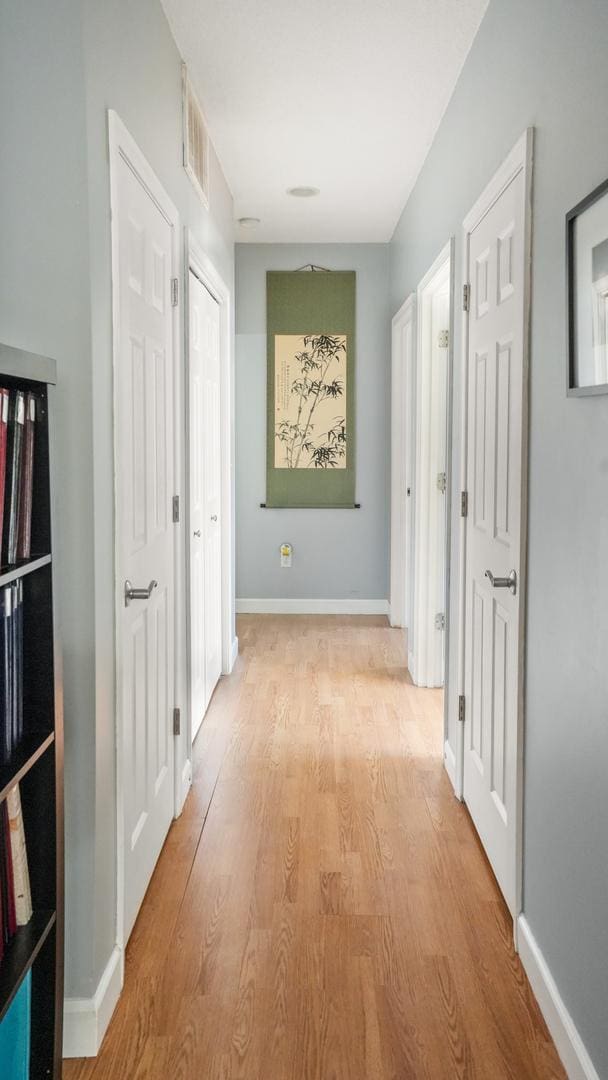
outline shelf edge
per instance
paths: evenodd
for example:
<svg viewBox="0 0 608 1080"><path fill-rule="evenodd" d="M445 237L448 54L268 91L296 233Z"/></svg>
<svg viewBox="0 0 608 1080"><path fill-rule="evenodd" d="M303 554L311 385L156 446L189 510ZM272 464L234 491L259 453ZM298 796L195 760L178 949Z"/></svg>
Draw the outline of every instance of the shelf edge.
<svg viewBox="0 0 608 1080"><path fill-rule="evenodd" d="M6 1014L21 984L35 962L48 936L56 922L57 915L56 911L50 909L46 912L47 918L39 934L27 960L24 964L23 969L8 993L6 999L0 1006L0 1023ZM5 962L4 958L0 962L0 966ZM35 918L37 913L35 911L32 917ZM42 911L37 914L44 915ZM21 929L26 930L27 926Z"/></svg>
<svg viewBox="0 0 608 1080"><path fill-rule="evenodd" d="M29 771L38 760L55 741L55 732L51 731L45 738L10 779L4 785L0 791L0 803L5 799L8 793Z"/></svg>
<svg viewBox="0 0 608 1080"><path fill-rule="evenodd" d="M52 559L51 554L46 554L41 556L32 558L32 559L20 566L15 566L3 573L0 573L0 587L7 585L30 574L47 565L51 565Z"/></svg>

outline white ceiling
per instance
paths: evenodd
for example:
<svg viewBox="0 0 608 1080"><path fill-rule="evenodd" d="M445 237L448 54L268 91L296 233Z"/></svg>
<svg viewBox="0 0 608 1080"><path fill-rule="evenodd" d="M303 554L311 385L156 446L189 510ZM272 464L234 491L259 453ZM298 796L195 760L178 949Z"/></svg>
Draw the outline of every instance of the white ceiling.
<svg viewBox="0 0 608 1080"><path fill-rule="evenodd" d="M211 137L235 200L235 217L257 216L262 224L254 231L236 227L237 240L260 242L380 242L389 240L423 163L489 0L166 0L162 2L208 121ZM299 199L286 195L287 187L307 184L321 189L316 198Z"/></svg>

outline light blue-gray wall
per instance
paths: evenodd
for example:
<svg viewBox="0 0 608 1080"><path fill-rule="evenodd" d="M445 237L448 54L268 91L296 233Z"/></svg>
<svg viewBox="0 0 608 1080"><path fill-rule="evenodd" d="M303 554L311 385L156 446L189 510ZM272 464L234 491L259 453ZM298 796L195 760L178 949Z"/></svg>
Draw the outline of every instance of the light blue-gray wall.
<svg viewBox="0 0 608 1080"><path fill-rule="evenodd" d="M234 270L232 200L215 155L211 158L210 211L203 209L181 165L181 61L159 0L57 0L53 4L38 0L19 5L0 1L0 341L56 357L58 364L55 508L57 523L55 544L65 677L66 849L66 996L88 998L94 993L116 941L116 881L113 477L110 224L107 108L116 109L180 212L182 227L187 225L231 287Z"/></svg>
<svg viewBox="0 0 608 1080"><path fill-rule="evenodd" d="M448 238L456 235L456 296L461 296L461 221L520 134L529 124L535 126L529 493L529 550L526 687L524 866L524 912L600 1077L608 1073L608 398L566 399L564 214L608 175L608 4L602 0L492 0L433 145L391 243L392 314L416 284ZM460 348L455 334L455 434L460 431ZM454 492L459 490L459 445L455 449ZM451 715L457 684L452 676ZM458 527L454 528L454 556L457 555ZM456 642L452 635L452 674Z"/></svg>
<svg viewBox="0 0 608 1080"><path fill-rule="evenodd" d="M389 509L389 430L390 338L388 245L294 245L238 244L236 248L236 409L237 598L372 599L386 599L388 587ZM331 269L353 269L357 272L356 439L356 500L361 503L361 510L315 510L260 509L265 499L266 425L266 270L295 270L309 262ZM284 541L293 544L292 568L280 567L279 547Z"/></svg>

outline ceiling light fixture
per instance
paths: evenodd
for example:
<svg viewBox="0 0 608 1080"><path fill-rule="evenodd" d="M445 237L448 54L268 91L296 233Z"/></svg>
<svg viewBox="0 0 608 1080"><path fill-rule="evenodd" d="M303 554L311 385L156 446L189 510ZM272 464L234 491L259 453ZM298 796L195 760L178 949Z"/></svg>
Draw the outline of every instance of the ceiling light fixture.
<svg viewBox="0 0 608 1080"><path fill-rule="evenodd" d="M248 229L254 229L261 223L261 219L254 217L247 217L240 217L238 220L238 224L242 227Z"/></svg>
<svg viewBox="0 0 608 1080"><path fill-rule="evenodd" d="M298 186L287 189L287 194L295 197L306 198L316 196L320 194L320 190L318 188L310 186Z"/></svg>

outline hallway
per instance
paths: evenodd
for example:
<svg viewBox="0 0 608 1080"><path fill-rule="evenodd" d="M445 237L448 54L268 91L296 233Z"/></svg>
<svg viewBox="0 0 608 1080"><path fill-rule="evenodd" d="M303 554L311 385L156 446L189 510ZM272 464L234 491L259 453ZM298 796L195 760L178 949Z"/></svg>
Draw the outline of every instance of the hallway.
<svg viewBox="0 0 608 1080"><path fill-rule="evenodd" d="M125 989L97 1060L65 1062L65 1080L416 1080L561 1078L565 1075L511 943L512 925L464 807L455 800L442 764L442 692L414 688L404 672L404 637L381 617L240 616L240 656L232 676L221 681L196 744L194 786L181 819L171 828L128 948Z"/></svg>

